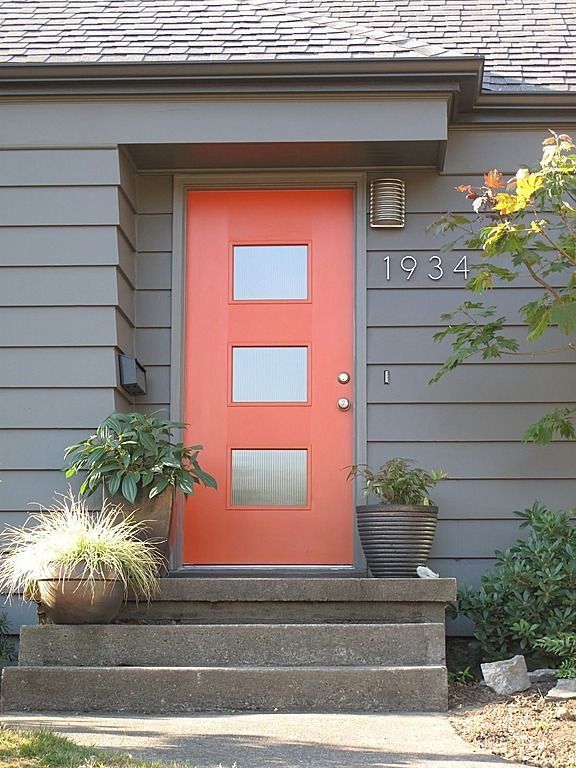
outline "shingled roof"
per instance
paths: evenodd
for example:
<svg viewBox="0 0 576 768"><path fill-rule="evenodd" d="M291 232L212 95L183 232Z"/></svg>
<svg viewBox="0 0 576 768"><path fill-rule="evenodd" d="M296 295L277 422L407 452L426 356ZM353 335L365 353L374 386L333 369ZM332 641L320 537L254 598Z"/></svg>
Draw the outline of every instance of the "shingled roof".
<svg viewBox="0 0 576 768"><path fill-rule="evenodd" d="M484 86L485 90L576 90L576 0L339 0L247 0L240 2L233 0L0 0L0 64L37 63L174 62L367 57L425 57L479 55L486 56Z"/></svg>

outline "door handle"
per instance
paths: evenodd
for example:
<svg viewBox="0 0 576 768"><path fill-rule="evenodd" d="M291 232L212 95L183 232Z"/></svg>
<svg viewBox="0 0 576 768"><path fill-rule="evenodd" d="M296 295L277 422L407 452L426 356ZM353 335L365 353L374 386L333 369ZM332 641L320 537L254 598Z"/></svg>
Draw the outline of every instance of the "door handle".
<svg viewBox="0 0 576 768"><path fill-rule="evenodd" d="M340 411L346 411L350 410L351 406L351 401L347 398L344 397L339 399L337 404Z"/></svg>

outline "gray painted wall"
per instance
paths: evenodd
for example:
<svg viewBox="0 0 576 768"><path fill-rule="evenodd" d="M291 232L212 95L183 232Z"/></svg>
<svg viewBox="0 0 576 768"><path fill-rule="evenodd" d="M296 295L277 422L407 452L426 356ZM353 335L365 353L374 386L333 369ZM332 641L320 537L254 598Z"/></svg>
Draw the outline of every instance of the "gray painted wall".
<svg viewBox="0 0 576 768"><path fill-rule="evenodd" d="M549 407L574 402L575 365L568 354L518 357L491 363L471 363L432 387L427 382L448 353L448 344L434 344L432 334L443 326L440 315L454 307L465 297L463 276L452 271L465 252L438 254L442 242L424 230L443 210L467 211L465 197L453 189L458 184L480 181L485 164L497 165L511 175L516 165L538 157L542 131L517 133L457 130L450 137L444 175L431 171L370 173L403 177L407 184L407 224L403 230L367 230L368 457L375 464L394 456L406 456L428 467L442 467L451 477L433 494L440 507L440 523L431 566L445 576L456 576L461 582L478 583L481 574L493 564L494 551L512 543L520 535L514 512L539 499L553 507L571 508L576 488L574 477L576 446L560 442L541 448L519 442L525 427ZM136 353L149 371L150 392L143 400L147 409L168 408L170 397L170 283L172 220L172 175L140 173L138 179L136 330ZM505 310L511 318L510 334L521 339L523 332L515 311L535 294L528 279L513 287L498 288L487 300ZM441 255L445 275L438 282L428 278L430 256ZM401 258L414 255L419 266L409 282L400 268ZM386 257L390 257L390 280L386 280ZM534 352L546 346L540 343L527 348ZM390 384L384 385L384 371L389 370Z"/></svg>
<svg viewBox="0 0 576 768"><path fill-rule="evenodd" d="M63 447L86 434L110 410L134 407L118 387L117 350L136 354L148 371L148 395L137 399L137 407L152 411L170 407L171 296L173 173L138 173L126 153L110 147L97 149L25 149L0 151L0 468L0 524L24 521L29 500L49 502L54 491L65 488L61 467ZM519 534L513 512L539 498L554 507L573 506L575 446L559 443L543 449L519 443L524 426L546 409L548 405L574 402L574 366L565 354L468 365L432 388L426 383L446 354L448 347L434 344L431 336L441 325L440 314L457 305L463 296L463 278L451 271L464 253L443 255L444 278L435 282L427 276L428 259L438 253L441 242L426 234L425 226L444 210L466 209L464 198L452 189L480 174L488 164L509 172L538 156L542 131L452 130L443 175L431 171L378 173L407 179L407 227L402 230L367 230L368 456L375 463L400 454L430 467L443 467L451 476L434 495L441 508L441 520L431 565L445 576L456 576L461 582L476 582L492 561L494 550L509 545ZM532 295L529 282L495 291L494 302L511 312ZM420 263L410 282L399 268L399 260L409 254ZM522 330L515 319L509 332L521 338ZM385 256L390 258L391 276L387 281ZM390 384L384 385L384 371L389 370ZM13 607L13 620L19 621L18 606Z"/></svg>
<svg viewBox="0 0 576 768"><path fill-rule="evenodd" d="M134 174L127 159L115 148L98 149L0 150L0 480L0 525L24 523L30 502L50 503L55 493L65 491L66 481L61 470L64 448L87 434L107 413L131 405L118 387L117 351L133 351L134 297ZM13 627L33 618L33 610L15 601L8 608Z"/></svg>

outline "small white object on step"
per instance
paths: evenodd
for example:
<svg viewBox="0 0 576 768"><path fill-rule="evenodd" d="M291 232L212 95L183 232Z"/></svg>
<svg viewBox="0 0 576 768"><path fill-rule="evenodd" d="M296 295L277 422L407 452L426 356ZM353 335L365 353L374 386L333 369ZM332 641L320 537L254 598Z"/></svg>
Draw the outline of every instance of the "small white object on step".
<svg viewBox="0 0 576 768"><path fill-rule="evenodd" d="M425 579L430 579L439 578L439 574L424 566L418 566L416 570L418 577Z"/></svg>
<svg viewBox="0 0 576 768"><path fill-rule="evenodd" d="M481 664L482 673L487 686L500 695L507 695L528 689L531 685L524 656L520 655L516 655L511 659L488 663Z"/></svg>

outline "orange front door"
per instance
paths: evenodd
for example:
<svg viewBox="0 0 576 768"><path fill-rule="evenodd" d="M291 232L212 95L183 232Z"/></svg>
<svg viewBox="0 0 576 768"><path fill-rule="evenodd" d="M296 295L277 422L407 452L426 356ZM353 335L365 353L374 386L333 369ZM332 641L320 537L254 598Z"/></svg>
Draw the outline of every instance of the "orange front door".
<svg viewBox="0 0 576 768"><path fill-rule="evenodd" d="M198 191L188 192L184 420L189 423L188 440L203 444L202 464L218 481L218 491L201 489L184 504L184 563L196 565L348 565L353 563L353 493L344 468L352 463L353 410L342 410L341 398L353 399L353 381L341 382L353 368L353 192L347 189L289 190Z"/></svg>

